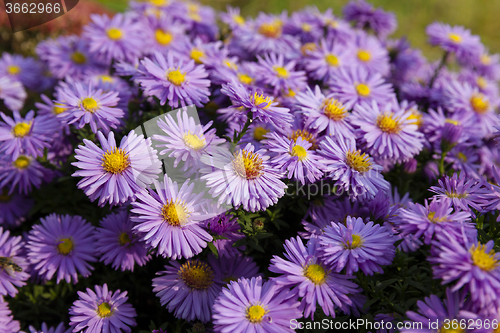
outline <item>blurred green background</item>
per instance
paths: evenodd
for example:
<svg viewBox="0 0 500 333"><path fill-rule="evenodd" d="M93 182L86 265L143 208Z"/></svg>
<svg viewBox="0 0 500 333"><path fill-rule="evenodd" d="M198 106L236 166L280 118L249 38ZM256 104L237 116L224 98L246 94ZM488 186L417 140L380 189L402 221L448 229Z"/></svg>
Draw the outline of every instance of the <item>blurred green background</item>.
<svg viewBox="0 0 500 333"><path fill-rule="evenodd" d="M500 0L370 0L373 5L395 13L397 17L399 26L397 31L393 36L407 36L413 46L423 49L425 54L433 59L438 58L440 54L438 50L426 45L425 27L435 21L440 21L454 25L462 25L470 29L473 33L481 36L483 42L493 53L500 52ZM340 15L342 7L350 0L226 0L201 0L203 4L209 5L218 10L225 10L227 5L240 7L244 16L254 16L260 11L272 13L278 13L285 9L290 12L299 10L309 5L316 5L321 11L331 7L336 15ZM122 11L127 7L127 0L96 0L113 10Z"/></svg>

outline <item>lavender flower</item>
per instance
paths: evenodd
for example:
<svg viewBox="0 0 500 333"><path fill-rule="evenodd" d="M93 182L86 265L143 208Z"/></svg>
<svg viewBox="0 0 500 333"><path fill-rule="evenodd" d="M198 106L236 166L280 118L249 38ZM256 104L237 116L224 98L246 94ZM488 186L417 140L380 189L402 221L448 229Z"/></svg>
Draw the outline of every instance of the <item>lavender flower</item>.
<svg viewBox="0 0 500 333"><path fill-rule="evenodd" d="M8 306L8 304L3 298L3 296L0 296L0 331L4 332L5 333L18 333L20 329L20 325L19 321L14 320L11 311Z"/></svg>
<svg viewBox="0 0 500 333"><path fill-rule="evenodd" d="M7 76L2 76L4 77L0 77L0 100L2 100L6 107L13 111L18 111L23 107L27 94L22 84L18 81Z"/></svg>
<svg viewBox="0 0 500 333"><path fill-rule="evenodd" d="M26 271L28 267L28 263L21 254L23 247L24 249L25 244L22 240L22 236L10 236L10 232L0 227L0 268L1 266L0 275L0 295L9 295L13 298L18 292L17 288L27 285L25 281L31 276ZM1 305L3 303L3 296L0 303ZM0 313L1 311L1 306L0 307Z"/></svg>

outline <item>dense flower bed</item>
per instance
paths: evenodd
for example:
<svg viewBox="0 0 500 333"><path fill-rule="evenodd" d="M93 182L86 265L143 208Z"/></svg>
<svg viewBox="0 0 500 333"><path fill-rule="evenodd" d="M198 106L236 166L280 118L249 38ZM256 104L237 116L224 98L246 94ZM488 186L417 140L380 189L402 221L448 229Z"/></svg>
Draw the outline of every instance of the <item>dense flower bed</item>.
<svg viewBox="0 0 500 333"><path fill-rule="evenodd" d="M468 29L435 22L427 27L429 43L442 49L443 57L431 63L404 39L389 39L397 24L395 16L359 0L345 6L342 18L310 7L288 15L259 14L256 18L243 18L235 7L222 14L195 3L153 0L131 3L129 11L111 17L95 14L80 36L68 35L38 43L36 59L4 52L0 60L0 250L0 332L199 332L314 332L352 328L357 319L367 320L357 331L448 332L498 332L500 313L500 225L497 221L500 202L499 151L497 143L500 67L498 55L492 55Z"/></svg>

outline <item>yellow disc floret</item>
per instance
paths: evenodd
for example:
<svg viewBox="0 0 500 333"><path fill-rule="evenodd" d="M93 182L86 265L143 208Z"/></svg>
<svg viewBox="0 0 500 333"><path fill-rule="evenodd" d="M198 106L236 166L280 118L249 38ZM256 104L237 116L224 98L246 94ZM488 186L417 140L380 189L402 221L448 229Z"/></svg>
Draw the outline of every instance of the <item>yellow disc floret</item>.
<svg viewBox="0 0 500 333"><path fill-rule="evenodd" d="M462 42L462 38L461 36L457 34L449 33L448 36L449 39L454 43L458 44Z"/></svg>
<svg viewBox="0 0 500 333"><path fill-rule="evenodd" d="M365 84L361 83L356 85L356 91L358 95L365 97L370 95L370 88Z"/></svg>
<svg viewBox="0 0 500 333"><path fill-rule="evenodd" d="M13 162L13 166L17 168L18 169L24 169L28 168L31 163L31 159L29 157L25 156L20 156Z"/></svg>
<svg viewBox="0 0 500 333"><path fill-rule="evenodd" d="M155 38L158 43L158 44L163 45L163 46L168 45L172 42L173 38L172 34L171 34L168 32L161 29L157 29L155 32Z"/></svg>
<svg viewBox="0 0 500 333"><path fill-rule="evenodd" d="M252 100L256 106L258 106L264 109L269 108L267 107L271 106L272 102L273 101L271 97L266 96L262 94L259 95L256 91L252 97L251 95Z"/></svg>
<svg viewBox="0 0 500 333"><path fill-rule="evenodd" d="M178 200L176 201L172 200L168 200L167 203L162 206L161 213L164 222L168 223L169 225L178 227L186 224L190 216L190 212L187 208L185 203Z"/></svg>
<svg viewBox="0 0 500 333"><path fill-rule="evenodd" d="M384 132L393 134L398 133L401 129L400 123L399 119L395 117L393 113L389 112L385 112L377 117L377 127Z"/></svg>
<svg viewBox="0 0 500 333"><path fill-rule="evenodd" d="M72 238L70 237L68 238L63 238L59 239L57 246L57 249L60 254L67 255L74 249L74 243Z"/></svg>
<svg viewBox="0 0 500 333"><path fill-rule="evenodd" d="M269 38L277 38L281 36L282 30L282 25L281 21L277 20L271 23L264 23L259 26L258 31L260 34L265 36Z"/></svg>
<svg viewBox="0 0 500 333"><path fill-rule="evenodd" d="M24 122L20 122L22 123L17 123L13 128L13 130L12 130L15 137L23 137L27 135L30 131L31 127L31 122L28 123Z"/></svg>
<svg viewBox="0 0 500 333"><path fill-rule="evenodd" d="M473 95L470 99L470 103L475 112L482 114L488 111L489 107L489 103L487 99L483 94L479 93Z"/></svg>
<svg viewBox="0 0 500 333"><path fill-rule="evenodd" d="M333 66L335 67L339 65L339 58L332 54L329 54L325 56L325 60L329 66Z"/></svg>
<svg viewBox="0 0 500 333"><path fill-rule="evenodd" d="M486 246L482 244L478 244L477 246L472 246L470 250L472 260L473 264L485 271L490 271L498 267L500 261L496 259L496 254L494 250L492 250L487 253L486 250Z"/></svg>
<svg viewBox="0 0 500 333"><path fill-rule="evenodd" d="M297 156L299 160L300 161L301 161L307 158L307 150L303 147L299 145L295 145L292 149L291 155L293 156Z"/></svg>
<svg viewBox="0 0 500 333"><path fill-rule="evenodd" d="M203 63L201 59L201 58L205 56L204 52L197 48L193 48L190 53L191 60L192 58L196 63L201 64Z"/></svg>
<svg viewBox="0 0 500 333"><path fill-rule="evenodd" d="M128 233L124 232L121 232L119 238L119 244L122 246L124 246L131 243L131 239Z"/></svg>
<svg viewBox="0 0 500 333"><path fill-rule="evenodd" d="M304 274L307 278L315 284L317 285L322 284L325 282L327 274L323 266L322 266L318 264L309 264L306 268Z"/></svg>
<svg viewBox="0 0 500 333"><path fill-rule="evenodd" d="M96 311L99 317L104 318L111 316L113 312L112 313L112 308L110 304L107 302L102 302L98 307Z"/></svg>
<svg viewBox="0 0 500 333"><path fill-rule="evenodd" d="M313 51L317 50L317 45L315 43L311 42L307 43L306 43L301 46L301 51L303 55L307 55L307 53Z"/></svg>
<svg viewBox="0 0 500 333"><path fill-rule="evenodd" d="M214 274L212 269L205 263L197 261L198 260L192 261L190 260L185 263L179 268L178 275L184 282L189 288L199 290L204 290L208 288L213 284Z"/></svg>
<svg viewBox="0 0 500 333"><path fill-rule="evenodd" d="M365 50L358 50L357 55L358 59L364 62L366 62L370 61L371 57L371 55L369 51Z"/></svg>
<svg viewBox="0 0 500 333"><path fill-rule="evenodd" d="M443 325L438 331L438 333L464 333L465 331L465 329L460 328L460 324L457 319L453 319ZM447 327L449 328L445 328L445 326ZM452 327L457 327L455 328Z"/></svg>
<svg viewBox="0 0 500 333"><path fill-rule="evenodd" d="M172 70L168 72L167 77L168 81L177 86L181 86L185 81L186 72L185 74L181 73L179 69L175 70Z"/></svg>
<svg viewBox="0 0 500 333"><path fill-rule="evenodd" d="M313 145L308 149L313 150L314 150L318 148L317 141L313 134L305 130L300 129L298 130L293 131L291 135L289 135L289 139L293 140L295 144L296 142L299 137L307 141Z"/></svg>
<svg viewBox="0 0 500 333"><path fill-rule="evenodd" d="M270 131L265 128L261 126L256 126L258 127L255 127L253 136L256 141L260 141L264 139L264 135L268 133Z"/></svg>
<svg viewBox="0 0 500 333"><path fill-rule="evenodd" d="M442 217L436 217L436 212L431 211L430 213L429 211L427 218L428 218L430 222L435 223L439 223L447 221L447 220L446 216Z"/></svg>
<svg viewBox="0 0 500 333"><path fill-rule="evenodd" d="M94 98L90 97L89 97L82 99L80 104L83 109L88 112L93 113L98 109L98 105L97 101Z"/></svg>
<svg viewBox="0 0 500 333"><path fill-rule="evenodd" d="M354 169L356 171L363 173L369 171L372 167L372 163L369 156L365 153L361 154L361 150L357 150L355 151L348 151L346 155L346 162L350 168Z"/></svg>
<svg viewBox="0 0 500 333"><path fill-rule="evenodd" d="M123 33L120 29L116 28L111 28L107 30L107 34L110 39L113 40L118 40L122 39L123 35Z"/></svg>
<svg viewBox="0 0 500 333"><path fill-rule="evenodd" d="M72 61L77 64L85 64L87 61L86 56L82 53L78 51L72 53L71 58Z"/></svg>
<svg viewBox="0 0 500 333"><path fill-rule="evenodd" d="M199 150L205 147L206 143L206 141L203 135L199 136L190 132L187 132L183 137L183 138L185 145L194 150Z"/></svg>
<svg viewBox="0 0 500 333"><path fill-rule="evenodd" d="M245 24L245 19L240 15L233 15L232 18L233 20L236 24L241 26Z"/></svg>
<svg viewBox="0 0 500 333"><path fill-rule="evenodd" d="M266 310L260 305L251 305L246 311L246 318L252 323L258 323L262 322L263 318L266 313Z"/></svg>
<svg viewBox="0 0 500 333"><path fill-rule="evenodd" d="M352 236L352 242L346 241L345 248L348 249L353 249L357 248L361 246L363 242L363 238L360 235L354 234Z"/></svg>
<svg viewBox="0 0 500 333"><path fill-rule="evenodd" d="M278 77L283 78L287 78L289 75L288 71L285 69L287 68L275 66L274 69L275 70Z"/></svg>
<svg viewBox="0 0 500 333"><path fill-rule="evenodd" d="M57 115L62 113L66 111L66 108L62 107L64 105L56 103L55 103L52 110L54 114L56 114Z"/></svg>
<svg viewBox="0 0 500 333"><path fill-rule="evenodd" d="M7 72L11 75L15 75L19 74L21 70L19 66L13 65L11 65L7 67Z"/></svg>
<svg viewBox="0 0 500 333"><path fill-rule="evenodd" d="M246 150L242 150L234 155L232 162L233 169L236 174L242 178L250 180L256 179L262 175L264 167L262 158L257 154Z"/></svg>
<svg viewBox="0 0 500 333"><path fill-rule="evenodd" d="M249 85L255 80L252 77L246 74L242 73L238 73L238 75L237 76L241 83L248 85Z"/></svg>
<svg viewBox="0 0 500 333"><path fill-rule="evenodd" d="M126 168L130 166L130 159L127 152L120 148L114 147L110 150L107 150L101 159L102 163L101 165L105 171L115 174L121 174Z"/></svg>
<svg viewBox="0 0 500 333"><path fill-rule="evenodd" d="M343 104L337 100L333 98L328 98L323 101L321 108L322 108L325 115L329 118L336 121L339 121L343 119L347 116L347 111Z"/></svg>

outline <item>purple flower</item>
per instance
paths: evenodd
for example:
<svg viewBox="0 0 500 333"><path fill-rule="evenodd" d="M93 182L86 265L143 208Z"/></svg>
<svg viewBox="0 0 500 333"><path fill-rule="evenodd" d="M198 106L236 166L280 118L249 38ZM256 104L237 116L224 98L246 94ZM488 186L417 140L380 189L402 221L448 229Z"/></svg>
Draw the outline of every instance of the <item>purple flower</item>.
<svg viewBox="0 0 500 333"><path fill-rule="evenodd" d="M97 133L98 129L103 129L104 132L109 132L110 128L116 128L120 123L119 119L124 117L124 110L115 107L119 102L118 92L105 92L101 89L95 89L92 84L85 84L81 82L72 81L70 84L64 84L58 91L58 98L57 103L66 110L57 116L62 118L69 124L75 124L76 128L81 129L88 123L93 132Z"/></svg>
<svg viewBox="0 0 500 333"><path fill-rule="evenodd" d="M23 107L27 94L22 84L18 81L7 76L2 76L4 77L0 77L0 100L2 100L6 107L13 111L18 111Z"/></svg>
<svg viewBox="0 0 500 333"><path fill-rule="evenodd" d="M340 272L344 268L346 268L346 274L351 275L360 269L367 275L373 275L373 273L383 273L383 269L379 266L391 264L395 254L395 248L393 244L396 240L387 229L370 221L365 224L361 218L355 218L347 217L345 224L332 222L330 226L325 229L324 235L320 236L320 242L324 255L323 259L327 265L330 265L336 272Z"/></svg>
<svg viewBox="0 0 500 333"><path fill-rule="evenodd" d="M60 323L57 327L48 327L46 323L44 322L43 322L40 330L38 330L32 326L29 327L30 333L71 333L72 329L71 328L65 329L65 327L64 323Z"/></svg>
<svg viewBox="0 0 500 333"><path fill-rule="evenodd" d="M356 28L368 28L374 31L378 36L385 37L393 32L397 27L397 21L395 15L391 13L383 11L382 9L376 9L368 3L363 0L359 0L355 1L350 1L343 9L343 13L345 20L354 21Z"/></svg>
<svg viewBox="0 0 500 333"><path fill-rule="evenodd" d="M326 167L322 159L312 148L312 144L308 141L300 137L294 140L282 135L276 133L272 133L267 136L265 143L266 148L275 155L270 161L273 166L281 172L287 173L287 178L299 180L303 185L307 182L312 183L321 178Z"/></svg>
<svg viewBox="0 0 500 333"><path fill-rule="evenodd" d="M258 56L258 63L260 67L260 79L265 84L267 84L274 88L274 94L277 95L280 91L299 90L307 86L305 72L295 70L296 65L296 61L286 61L283 54L270 53L262 57Z"/></svg>
<svg viewBox="0 0 500 333"><path fill-rule="evenodd" d="M356 144L354 138L335 141L330 137L326 137L320 144L320 154L328 161L326 175L336 181L335 185L339 187L342 191L346 191L353 200L362 200L374 197L379 190L386 191L389 189L389 183L381 176L382 167L374 163L370 156L356 148Z"/></svg>
<svg viewBox="0 0 500 333"><path fill-rule="evenodd" d="M253 119L268 123L269 123L277 128L289 128L292 121L292 117L287 108L277 106L278 104L272 96L268 96L259 89L254 88L248 89L243 85L234 81L230 83L222 85L221 92L229 97L233 102L233 107L243 107L249 110L253 115Z"/></svg>
<svg viewBox="0 0 500 333"><path fill-rule="evenodd" d="M313 129L319 132L326 131L326 134L330 136L340 136L346 138L354 137L352 125L350 123L349 119L351 118L347 108L340 102L333 98L327 98L322 92L320 86L315 86L314 92L308 87L306 92L301 92L295 97L297 101L297 106L304 115L306 120L305 123L305 127Z"/></svg>
<svg viewBox="0 0 500 333"><path fill-rule="evenodd" d="M219 257L232 258L240 254L240 249L243 247L238 248L232 246L236 241L245 237L245 235L240 232L240 226L235 217L222 213L202 222L207 231L214 236L220 236L213 239L213 244L218 251Z"/></svg>
<svg viewBox="0 0 500 333"><path fill-rule="evenodd" d="M8 189L4 188L3 190L0 190L0 225L7 228L18 227L25 221L25 217L30 210L34 204L34 201L29 197L23 195L15 194L17 193L8 194Z"/></svg>
<svg viewBox="0 0 500 333"><path fill-rule="evenodd" d="M458 56L478 55L483 50L478 36L471 35L470 30L466 29L461 26L452 26L438 22L434 22L426 28L426 34L428 35L430 44L439 46L447 52L457 53Z"/></svg>
<svg viewBox="0 0 500 333"><path fill-rule="evenodd" d="M304 317L310 317L313 321L317 303L321 306L325 315L335 317L334 307L342 308L353 303L348 294L354 294L359 291L357 285L350 281L351 277L333 272L323 261L320 254L320 246L318 238L312 236L305 247L303 241L298 237L285 241L285 260L275 255L271 260L270 271L282 275L272 279L276 283L287 288L292 288L292 292L297 293L302 300L299 309L304 312Z"/></svg>
<svg viewBox="0 0 500 333"><path fill-rule="evenodd" d="M173 259L184 258L190 258L201 252L213 238L202 227L199 222L203 221L206 217L202 209L207 201L202 199L204 193L193 193L194 183L187 181L180 187L167 176L165 176L165 183L154 181L154 187L156 191L149 189L137 193L137 201L132 203L133 207L131 212L137 215L132 217L132 221L136 223L134 230L141 233L143 241L150 246L157 249L157 254Z"/></svg>
<svg viewBox="0 0 500 333"><path fill-rule="evenodd" d="M78 291L79 299L75 301L69 312L70 316L70 324L73 328L73 332L94 333L119 332L131 332L130 326L137 326L136 322L134 318L137 316L135 309L130 304L126 303L128 299L126 291L122 293L119 289L114 292L108 290L107 283L102 286L95 286L95 292L88 287L85 292Z"/></svg>
<svg viewBox="0 0 500 333"><path fill-rule="evenodd" d="M361 141L366 147L370 155L378 159L387 160L394 162L403 162L408 160L422 151L424 135L418 131L418 127L412 118L412 113L404 108L397 106L395 111L391 110L388 104L382 111L374 100L371 104L359 104L355 106L355 110L351 119L351 123L357 127L355 131L358 137L361 137Z"/></svg>
<svg viewBox="0 0 500 333"><path fill-rule="evenodd" d="M236 282L232 281L230 285L223 289L216 300L213 309L213 313L214 330L217 332L232 332L236 333L251 332L294 332L290 326L291 321L302 317L302 313L298 308L300 304L287 288L280 288L278 285L271 281L263 283L261 277L249 279L242 278Z"/></svg>
<svg viewBox="0 0 500 333"><path fill-rule="evenodd" d="M226 141L217 137L215 128L210 129L213 122L211 121L204 126L196 122L194 118L185 110L179 110L176 115L177 120L175 120L170 113L165 116L164 120L159 118L157 122L158 126L166 135L154 135L153 139L162 143L155 146L158 148L165 147L165 149L159 151L159 155L169 154L168 158L175 158L173 165L176 169L181 160L183 163L181 170L193 172L197 171L202 167L201 158L202 155L214 150L219 145Z"/></svg>
<svg viewBox="0 0 500 333"><path fill-rule="evenodd" d="M42 68L39 63L33 57L24 57L20 55L14 55L4 52L0 60L0 77L6 76L15 81L19 81L26 87L30 89L36 89L40 81L40 77L42 74Z"/></svg>
<svg viewBox="0 0 500 333"><path fill-rule="evenodd" d="M457 145L446 155L445 162L451 164L452 169L456 172L464 172L467 178L473 178L480 179L478 172L480 168L480 159L479 150L473 147L464 144L462 145ZM439 158L440 151L437 149L437 153L434 158Z"/></svg>
<svg viewBox="0 0 500 333"><path fill-rule="evenodd" d="M140 237L132 232L133 223L131 220L127 211L122 211L115 214L111 214L100 221L100 228L97 228L94 234L97 255L98 253L100 257L100 261L107 265L111 264L116 271L120 267L122 271L129 270L133 272L135 264L142 266L152 258L148 254L146 244L138 239Z"/></svg>
<svg viewBox="0 0 500 333"><path fill-rule="evenodd" d="M82 37L88 41L89 46L89 50L99 60L106 63L111 63L113 59L118 61L125 60L132 62L141 55L144 38L143 33L143 27L141 23L134 21L130 14L119 14L114 15L111 19L106 15L99 15L95 14L91 15L92 22L85 27Z"/></svg>
<svg viewBox="0 0 500 333"><path fill-rule="evenodd" d="M167 307L168 312L173 312L176 318L181 318L190 321L197 319L203 322L208 322L211 317L214 302L221 289L223 282L210 266L205 263L198 260L188 260L182 265L178 262L170 260L169 265L165 266L165 271L158 272L159 277L153 278L153 290L160 299L161 305Z"/></svg>
<svg viewBox="0 0 500 333"><path fill-rule="evenodd" d="M456 239L452 238L445 234L437 236L437 241L433 241L431 251L431 255L428 259L432 266L434 277L442 280L442 284L447 284L455 281L452 291L456 291L464 287L464 290L469 292L472 302L483 309L490 304L499 304L500 286L500 253L496 253L493 249L494 241L492 240L485 244L481 244L475 240L473 241L460 242Z"/></svg>
<svg viewBox="0 0 500 333"><path fill-rule="evenodd" d="M247 144L244 149L237 150L234 154L224 150L203 162L211 167L202 178L210 189L208 193L218 199L219 204L225 203L237 207L242 204L245 210L253 212L266 209L267 207L277 203L278 199L284 195L286 186L280 179L280 173L275 169L271 167L268 161L269 156L265 155L263 149L256 151L253 145Z"/></svg>
<svg viewBox="0 0 500 333"><path fill-rule="evenodd" d="M340 70L332 75L329 82L332 94L327 97L333 97L343 103L348 110L353 108L357 104L364 102L371 105L372 100L382 105L393 101L395 97L391 84L385 82L381 75L378 73L371 74L362 67L355 66Z"/></svg>
<svg viewBox="0 0 500 333"><path fill-rule="evenodd" d="M327 40L322 39L318 46L317 44L304 44L308 46L303 46L302 50L304 57L302 61L305 69L311 78L324 81L328 80L330 76L341 68L344 68L352 64L350 59L353 57L353 52L352 48L347 46L343 43L335 42L327 42Z"/></svg>
<svg viewBox="0 0 500 333"><path fill-rule="evenodd" d="M52 214L40 219L41 224L34 225L28 236L28 258L40 277L46 280L50 280L53 276L57 274L57 283L63 279L70 284L72 279L74 283L78 282L78 274L88 277L91 273L92 267L89 262L96 262L93 234L95 228L79 216L61 215Z"/></svg>
<svg viewBox="0 0 500 333"><path fill-rule="evenodd" d="M466 211L459 211L453 212L452 201L448 198L439 199L434 197L431 202L425 201L425 206L417 203L408 203L408 208L403 208L399 211L396 226L402 236L413 235L417 238L423 237L424 244L431 244L431 241L438 235L446 235L463 242L467 239L474 239L478 236L474 225L470 223L470 212Z"/></svg>
<svg viewBox="0 0 500 333"><path fill-rule="evenodd" d="M0 296L0 331L6 333L18 333L20 329L20 325L19 321L14 320L10 308L9 310L9 305L3 298L3 296ZM53 332L48 332L51 333Z"/></svg>
<svg viewBox="0 0 500 333"><path fill-rule="evenodd" d="M144 139L143 135L138 136L134 131L123 137L118 147L113 132L110 132L107 139L99 130L97 136L101 144L102 149L90 140L84 139L84 146L80 145L75 151L78 162L71 163L80 169L73 174L74 177L84 177L77 185L93 201L99 198L98 205L103 206L107 201L111 206L123 203L134 197L136 193L153 182L161 171L161 163L158 158L156 152L151 146L151 138Z"/></svg>
<svg viewBox="0 0 500 333"><path fill-rule="evenodd" d="M0 151L12 157L12 160L16 160L20 154L30 155L35 157L43 155L43 149L49 147L57 127L58 123L52 119L46 116L35 116L35 112L31 109L23 119L18 111L13 111L14 119L0 112L0 116L6 123L0 122Z"/></svg>
<svg viewBox="0 0 500 333"><path fill-rule="evenodd" d="M154 15L146 16L143 28L145 31L145 42L147 45L148 54L157 51L165 54L167 51L175 49L186 40L185 34L185 27L178 22L174 22L174 18L166 12L160 12L158 16Z"/></svg>
<svg viewBox="0 0 500 333"><path fill-rule="evenodd" d="M179 105L184 106L194 104L199 107L208 102L210 80L207 79L208 75L203 65L196 65L194 60L185 61L187 59L179 57L169 50L165 56L156 51L152 59L146 57L141 63L140 71L141 75L137 78L147 96L154 96L160 99L160 104L164 105L168 99L168 104L173 108Z"/></svg>
<svg viewBox="0 0 500 333"><path fill-rule="evenodd" d="M21 287L27 284L25 281L31 276L26 271L28 268L28 263L24 256L21 253L25 245L25 244L21 236L15 236L11 237L8 230L4 231L2 226L0 228L0 268L1 266L0 275L0 295L9 295L13 298L18 292L17 287Z"/></svg>
<svg viewBox="0 0 500 333"><path fill-rule="evenodd" d="M254 261L252 257L248 257L241 254L236 255L230 258L224 258L219 254L219 259L215 258L215 256L211 255L208 256L208 261L211 267L214 271L216 276L217 276L228 285L232 281L236 281L241 278L247 278L249 279L253 277L260 276L259 268Z"/></svg>
<svg viewBox="0 0 500 333"><path fill-rule="evenodd" d="M0 156L0 188L6 187L10 188L9 194L12 194L17 188L19 193L27 194L32 191L32 186L39 188L42 182L42 179L48 182L52 179L52 174L49 170L44 168L37 160L30 156L24 155L20 155L12 162L10 156L5 156Z"/></svg>
<svg viewBox="0 0 500 333"><path fill-rule="evenodd" d="M376 37L361 32L357 34L356 38L355 51L356 57L354 57L354 66L356 64L371 73L379 73L384 76L388 75L390 70L389 61L389 55L387 50Z"/></svg>

